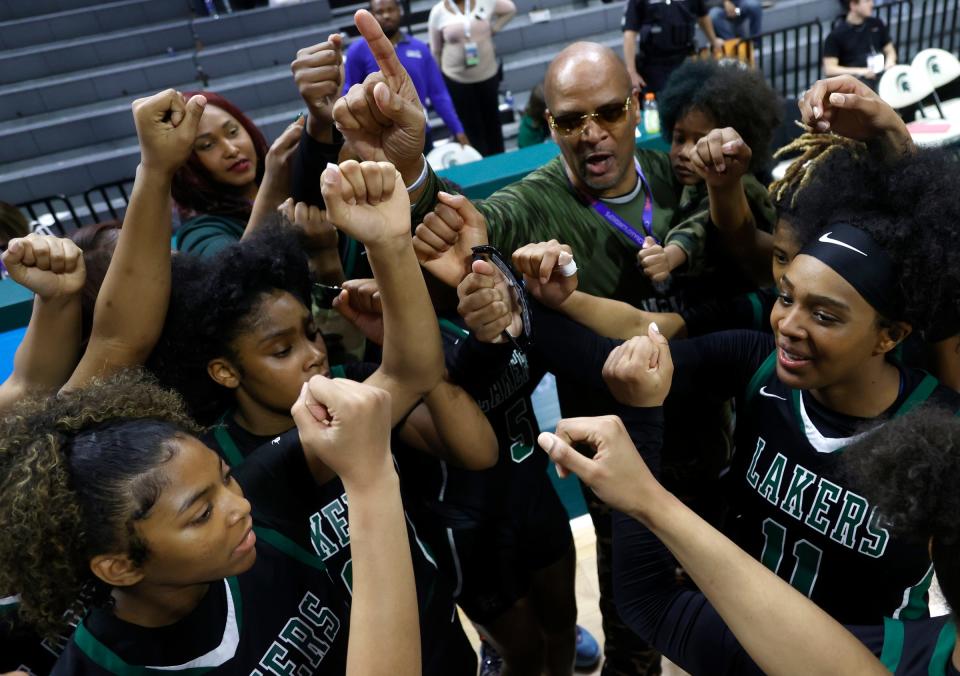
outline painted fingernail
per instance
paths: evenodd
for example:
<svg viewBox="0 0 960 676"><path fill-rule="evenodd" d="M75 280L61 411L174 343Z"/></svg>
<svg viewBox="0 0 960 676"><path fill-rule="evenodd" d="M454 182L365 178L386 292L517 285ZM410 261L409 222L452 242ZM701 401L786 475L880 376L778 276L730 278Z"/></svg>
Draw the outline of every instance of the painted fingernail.
<svg viewBox="0 0 960 676"><path fill-rule="evenodd" d="M330 162L322 173L322 179L324 183L334 185L338 183L339 175L339 168Z"/></svg>
<svg viewBox="0 0 960 676"><path fill-rule="evenodd" d="M659 335L661 333L658 326L656 322L650 322L650 327L654 332L655 333Z"/></svg>
<svg viewBox="0 0 960 676"><path fill-rule="evenodd" d="M822 112L819 106L814 106L812 109L813 114L815 119L819 119L821 116Z"/></svg>

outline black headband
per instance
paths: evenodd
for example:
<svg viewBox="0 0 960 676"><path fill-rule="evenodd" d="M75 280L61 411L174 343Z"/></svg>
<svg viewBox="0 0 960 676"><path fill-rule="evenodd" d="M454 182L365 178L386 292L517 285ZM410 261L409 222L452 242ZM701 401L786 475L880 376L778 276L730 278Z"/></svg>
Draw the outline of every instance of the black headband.
<svg viewBox="0 0 960 676"><path fill-rule="evenodd" d="M896 272L893 260L866 232L849 224L839 223L826 227L818 238L808 243L799 253L817 258L836 272L855 288L860 295L886 319L901 319L901 305Z"/></svg>

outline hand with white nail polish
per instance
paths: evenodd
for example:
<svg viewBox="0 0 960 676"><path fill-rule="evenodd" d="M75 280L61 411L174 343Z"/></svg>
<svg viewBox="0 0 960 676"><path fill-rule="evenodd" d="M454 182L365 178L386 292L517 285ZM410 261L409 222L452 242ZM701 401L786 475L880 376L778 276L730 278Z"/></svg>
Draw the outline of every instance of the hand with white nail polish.
<svg viewBox="0 0 960 676"><path fill-rule="evenodd" d="M914 145L904 122L897 113L868 86L854 76L844 75L817 81L800 97L799 106L803 123L816 132L831 132L853 139L863 141L877 140L896 155L913 149Z"/></svg>
<svg viewBox="0 0 960 676"><path fill-rule="evenodd" d="M632 407L652 407L661 406L669 393L674 369L671 355L667 340L660 332L655 322L650 322L646 336L636 336L616 347L609 355L603 367L603 378L615 399L619 402Z"/></svg>

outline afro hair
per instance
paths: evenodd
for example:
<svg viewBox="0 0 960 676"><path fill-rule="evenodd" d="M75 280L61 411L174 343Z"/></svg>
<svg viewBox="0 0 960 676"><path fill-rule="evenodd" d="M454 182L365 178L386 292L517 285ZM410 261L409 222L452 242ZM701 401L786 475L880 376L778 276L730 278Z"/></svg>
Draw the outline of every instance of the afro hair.
<svg viewBox="0 0 960 676"><path fill-rule="evenodd" d="M756 173L768 167L771 161L770 146L774 130L781 124L783 114L780 96L768 85L760 71L747 68L738 62L722 63L706 60L686 61L673 72L658 99L658 107L664 135L668 142L672 139L673 130L678 121L694 109L711 116L716 128L733 127L752 150L751 170Z"/></svg>
<svg viewBox="0 0 960 676"><path fill-rule="evenodd" d="M783 215L791 225L799 242L803 245L830 224L844 222L864 229L889 253L896 266L903 306L902 316L887 319L908 321L929 340L942 339L960 332L960 232L956 225L960 220L960 195L953 186L960 171L960 161L947 151L923 150L908 154L889 164L879 162L867 155L860 156L846 152L836 152L822 159L810 180L797 194L791 210Z"/></svg>
<svg viewBox="0 0 960 676"><path fill-rule="evenodd" d="M960 495L956 485L960 477L960 419L952 412L929 404L884 424L879 431L867 434L844 452L845 470L863 494L885 518L886 524L893 532L925 542L932 538L932 550L935 569L945 598L954 609L960 608Z"/></svg>
<svg viewBox="0 0 960 676"><path fill-rule="evenodd" d="M148 365L163 385L175 389L183 396L192 415L203 424L211 424L233 404L233 392L212 381L207 372L207 365L211 359L221 356L234 356L231 346L236 338L255 324L260 303L264 296L279 290L288 292L310 308L311 284L307 261L296 230L290 227L270 226L257 231L253 237L230 246L209 259L180 254L174 257L172 290L169 309L163 332Z"/></svg>

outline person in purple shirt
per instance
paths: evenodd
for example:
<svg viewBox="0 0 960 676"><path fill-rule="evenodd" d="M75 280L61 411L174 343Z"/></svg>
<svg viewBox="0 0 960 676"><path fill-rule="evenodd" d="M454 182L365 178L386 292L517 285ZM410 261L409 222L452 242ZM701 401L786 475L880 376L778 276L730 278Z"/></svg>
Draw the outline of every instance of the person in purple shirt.
<svg viewBox="0 0 960 676"><path fill-rule="evenodd" d="M369 9L395 47L398 58L410 75L422 103L426 107L428 101L460 144L469 145L469 141L458 117L440 71L427 44L399 30L402 11L398 0L370 0ZM365 40L361 36L348 47L345 59L344 95L353 84L362 83L368 74L380 70ZM425 153L432 149L432 137L429 125L426 126Z"/></svg>

